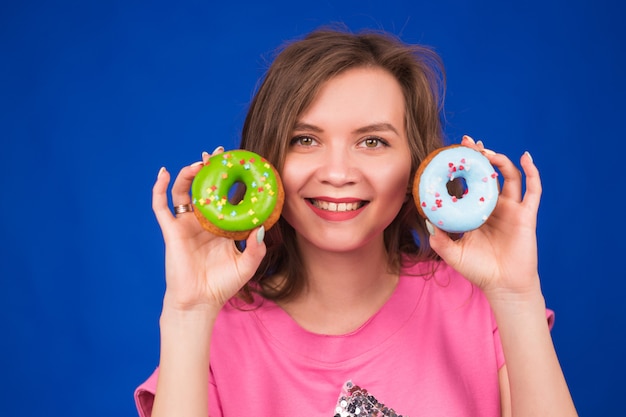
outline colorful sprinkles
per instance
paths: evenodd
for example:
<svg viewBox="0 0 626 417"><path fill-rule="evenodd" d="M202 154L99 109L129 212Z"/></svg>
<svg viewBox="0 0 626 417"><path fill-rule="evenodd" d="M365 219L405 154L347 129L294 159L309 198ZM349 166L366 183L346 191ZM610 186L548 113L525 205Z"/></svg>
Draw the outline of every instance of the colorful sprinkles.
<svg viewBox="0 0 626 417"><path fill-rule="evenodd" d="M207 219L224 230L239 231L252 229L267 219L275 208L279 186L279 181L270 163L266 160L253 152L242 150L235 150L213 156L197 175L192 186L192 202ZM228 200L233 187L238 183L243 183L246 189L242 199L234 204Z"/></svg>

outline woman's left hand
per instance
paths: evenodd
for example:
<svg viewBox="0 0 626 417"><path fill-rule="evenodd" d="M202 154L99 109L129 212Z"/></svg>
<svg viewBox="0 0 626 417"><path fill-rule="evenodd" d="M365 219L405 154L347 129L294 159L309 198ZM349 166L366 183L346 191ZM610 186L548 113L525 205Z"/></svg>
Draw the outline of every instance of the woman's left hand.
<svg viewBox="0 0 626 417"><path fill-rule="evenodd" d="M487 296L508 294L518 296L535 295L539 289L537 257L536 223L542 188L539 173L529 153L524 153L520 161L526 180L526 191L522 196L522 186L523 176L510 159L504 155L485 150L481 143L476 144L471 138L465 136L461 144L481 151L500 172L504 179L501 192L495 209L487 221L478 229L466 233L456 241L452 239L442 230L432 228L436 231L430 238L430 244L443 260L483 290Z"/></svg>

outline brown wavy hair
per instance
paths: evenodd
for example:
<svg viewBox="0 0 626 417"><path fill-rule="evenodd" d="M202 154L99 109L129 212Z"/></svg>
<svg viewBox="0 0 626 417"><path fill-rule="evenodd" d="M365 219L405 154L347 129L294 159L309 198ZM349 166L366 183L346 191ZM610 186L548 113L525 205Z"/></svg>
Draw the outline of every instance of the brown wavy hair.
<svg viewBox="0 0 626 417"><path fill-rule="evenodd" d="M252 100L242 131L241 147L265 156L281 173L293 129L299 116L308 108L325 82L346 70L358 67L375 67L384 69L394 76L401 86L405 101L405 122L411 156L411 182L419 164L430 152L442 146L444 142L442 124L443 99L445 92L445 72L440 58L432 49L418 45L407 45L389 33L368 31L354 34L343 28L321 28L301 39L281 47ZM282 218L266 235L267 253L251 282L241 292L244 299L250 299L250 291L256 291L266 298L280 300L297 294L305 286L306 278L296 239L295 230ZM438 258L428 244L428 234L410 195L413 184L409 184L406 201L393 221L384 232L384 239L390 270L397 273L404 263ZM279 286L270 286L265 278L279 273L284 279Z"/></svg>

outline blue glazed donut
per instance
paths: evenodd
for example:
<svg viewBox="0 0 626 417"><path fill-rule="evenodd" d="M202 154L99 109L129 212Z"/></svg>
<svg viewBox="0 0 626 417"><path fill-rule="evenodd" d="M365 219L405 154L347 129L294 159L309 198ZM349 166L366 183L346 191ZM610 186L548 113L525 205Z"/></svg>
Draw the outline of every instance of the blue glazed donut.
<svg viewBox="0 0 626 417"><path fill-rule="evenodd" d="M414 177L413 190L414 200L420 214L438 228L451 233L463 233L480 227L490 216L496 205L499 193L498 176L488 159L480 152L468 147L460 145L453 145L433 151L420 165ZM463 189L461 193L452 193L448 191L449 183L456 179L463 179L457 180L456 187Z"/></svg>

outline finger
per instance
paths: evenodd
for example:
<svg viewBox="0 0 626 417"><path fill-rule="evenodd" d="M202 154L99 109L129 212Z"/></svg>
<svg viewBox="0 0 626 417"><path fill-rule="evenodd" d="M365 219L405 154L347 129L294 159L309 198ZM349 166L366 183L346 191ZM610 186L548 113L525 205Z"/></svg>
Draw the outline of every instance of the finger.
<svg viewBox="0 0 626 417"><path fill-rule="evenodd" d="M172 198L174 206L181 205L190 204L191 200L190 191L193 180L195 176L204 164L200 161L181 169L172 187Z"/></svg>
<svg viewBox="0 0 626 417"><path fill-rule="evenodd" d="M174 218L168 206L167 189L170 179L170 174L163 166L159 171L157 178L152 191L152 209L162 229L164 229Z"/></svg>
<svg viewBox="0 0 626 417"><path fill-rule="evenodd" d="M483 152L484 155L488 158L492 165L498 168L503 178L503 184L501 192L501 196L521 203L522 181L522 176L519 170L508 157L502 154L497 154L495 153L491 154Z"/></svg>
<svg viewBox="0 0 626 417"><path fill-rule="evenodd" d="M523 204L529 206L535 210L538 210L539 205L542 192L542 186L539 172L529 152L525 152L520 159L520 163L526 177L526 191L523 200Z"/></svg>
<svg viewBox="0 0 626 417"><path fill-rule="evenodd" d="M462 138L461 145L472 148L473 149L483 154L484 155L495 155L495 152L489 149L486 149L482 141L475 142L470 136L466 135L465 134Z"/></svg>
<svg viewBox="0 0 626 417"><path fill-rule="evenodd" d="M469 146L472 148L481 152L485 149L484 145L482 141L483 140L478 140L477 142L472 138L467 135L464 135L462 142L465 146Z"/></svg>
<svg viewBox="0 0 626 417"><path fill-rule="evenodd" d="M471 148L480 152L484 149L484 146L482 146L482 142L480 141L479 140L478 144L468 135L464 135L461 141L461 145L464 146Z"/></svg>
<svg viewBox="0 0 626 417"><path fill-rule="evenodd" d="M468 135L463 135L461 142L461 146L462 145L475 148L476 143L475 142L473 138Z"/></svg>
<svg viewBox="0 0 626 417"><path fill-rule="evenodd" d="M224 147L222 146L217 146L214 151L210 154L206 151L202 152L202 163L206 165L210 158L213 156L220 154L224 152Z"/></svg>
<svg viewBox="0 0 626 417"><path fill-rule="evenodd" d="M224 148L223 146L219 146L215 148L215 149L211 155L212 156L223 153L224 152Z"/></svg>

